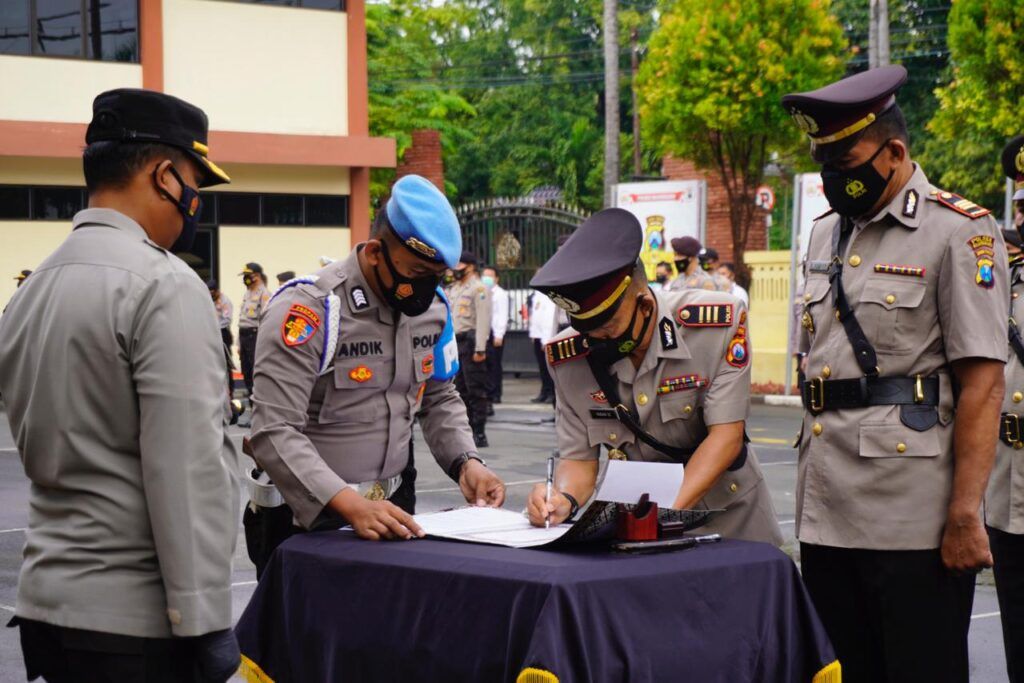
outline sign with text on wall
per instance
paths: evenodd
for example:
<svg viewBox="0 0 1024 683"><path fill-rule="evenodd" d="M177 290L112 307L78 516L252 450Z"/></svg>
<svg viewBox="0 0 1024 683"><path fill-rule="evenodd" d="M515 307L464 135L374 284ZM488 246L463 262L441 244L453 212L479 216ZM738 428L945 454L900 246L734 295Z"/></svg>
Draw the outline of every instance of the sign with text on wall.
<svg viewBox="0 0 1024 683"><path fill-rule="evenodd" d="M706 199L705 182L698 180L685 181L659 181L617 184L614 189L615 206L626 210L637 217L645 234L641 254L641 258L646 267L648 279L653 280L656 265L660 262L674 263L674 255L669 243L673 238L687 236L703 239Z"/></svg>

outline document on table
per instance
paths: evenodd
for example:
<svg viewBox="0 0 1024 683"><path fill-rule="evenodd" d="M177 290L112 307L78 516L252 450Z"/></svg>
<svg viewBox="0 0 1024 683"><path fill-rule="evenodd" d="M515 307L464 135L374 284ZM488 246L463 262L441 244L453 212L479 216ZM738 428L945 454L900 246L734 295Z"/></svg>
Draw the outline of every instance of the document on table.
<svg viewBox="0 0 1024 683"><path fill-rule="evenodd" d="M613 460L609 460L595 497L599 501L631 504L635 504L645 492L649 495L649 499L663 509L672 507L674 503L684 479L684 468L681 464Z"/></svg>
<svg viewBox="0 0 1024 683"><path fill-rule="evenodd" d="M483 507L465 507L447 511L415 515L414 519L429 536L480 543L522 548L541 546L558 540L572 528L571 524L556 525L550 528L534 527L522 513L503 509Z"/></svg>

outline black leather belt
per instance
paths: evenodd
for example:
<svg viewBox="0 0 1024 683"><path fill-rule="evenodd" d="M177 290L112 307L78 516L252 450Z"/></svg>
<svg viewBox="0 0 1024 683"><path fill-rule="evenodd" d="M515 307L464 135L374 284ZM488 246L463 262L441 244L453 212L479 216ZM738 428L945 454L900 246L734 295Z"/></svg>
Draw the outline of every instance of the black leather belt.
<svg viewBox="0 0 1024 683"><path fill-rule="evenodd" d="M802 401L806 409L815 414L828 410L836 410L885 405L910 405L937 406L939 402L939 380L938 376L926 377L865 377L860 378L828 380L819 377L804 382L802 388Z"/></svg>
<svg viewBox="0 0 1024 683"><path fill-rule="evenodd" d="M470 339L475 339L475 332L471 332L467 331L467 332L456 333L455 337L457 341L466 341Z"/></svg>
<svg viewBox="0 0 1024 683"><path fill-rule="evenodd" d="M1002 413L1001 416L999 436L1000 440L1006 444L1019 450L1024 448L1024 432L1022 432L1022 421L1020 415L1008 413Z"/></svg>

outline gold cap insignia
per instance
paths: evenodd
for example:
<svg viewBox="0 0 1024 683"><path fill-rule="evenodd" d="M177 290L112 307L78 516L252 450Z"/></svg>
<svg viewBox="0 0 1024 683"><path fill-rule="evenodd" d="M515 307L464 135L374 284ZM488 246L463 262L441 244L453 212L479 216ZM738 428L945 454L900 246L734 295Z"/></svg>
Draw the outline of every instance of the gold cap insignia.
<svg viewBox="0 0 1024 683"><path fill-rule="evenodd" d="M415 237L410 237L405 240L405 244L410 248L419 253L431 258L436 258L437 250L421 241Z"/></svg>
<svg viewBox="0 0 1024 683"><path fill-rule="evenodd" d="M580 311L581 307L578 303L571 300L556 292L549 292L548 295L551 300L559 307L571 314Z"/></svg>
<svg viewBox="0 0 1024 683"><path fill-rule="evenodd" d="M1024 145L1018 151L1015 158L1015 167L1018 172L1024 173Z"/></svg>
<svg viewBox="0 0 1024 683"><path fill-rule="evenodd" d="M803 113L799 110L795 108L791 110L791 115L799 129L803 132L810 135L818 132L819 126L815 120L810 116Z"/></svg>

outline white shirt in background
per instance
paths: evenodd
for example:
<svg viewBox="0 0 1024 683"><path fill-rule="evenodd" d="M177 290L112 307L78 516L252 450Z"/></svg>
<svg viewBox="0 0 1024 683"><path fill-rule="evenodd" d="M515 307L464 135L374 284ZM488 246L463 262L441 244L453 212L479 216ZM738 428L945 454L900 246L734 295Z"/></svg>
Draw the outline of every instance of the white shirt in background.
<svg viewBox="0 0 1024 683"><path fill-rule="evenodd" d="M530 339L538 339L543 345L557 333L557 316L558 308L553 301L541 292L535 291L532 296L528 327L528 331Z"/></svg>
<svg viewBox="0 0 1024 683"><path fill-rule="evenodd" d="M491 289L492 299L492 317L491 328L492 334L495 340L499 340L503 339L506 333L509 322L509 296L507 291L496 283Z"/></svg>

